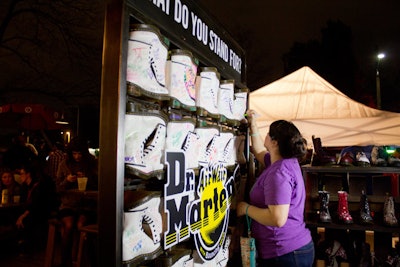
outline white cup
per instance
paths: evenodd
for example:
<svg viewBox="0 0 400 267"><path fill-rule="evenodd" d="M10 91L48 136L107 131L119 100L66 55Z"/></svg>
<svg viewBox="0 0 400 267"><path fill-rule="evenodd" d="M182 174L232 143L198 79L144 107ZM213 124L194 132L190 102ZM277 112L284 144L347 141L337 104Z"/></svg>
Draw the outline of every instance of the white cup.
<svg viewBox="0 0 400 267"><path fill-rule="evenodd" d="M81 191L85 191L86 189L87 182L88 178L86 177L79 177L77 178L78 186L78 190Z"/></svg>

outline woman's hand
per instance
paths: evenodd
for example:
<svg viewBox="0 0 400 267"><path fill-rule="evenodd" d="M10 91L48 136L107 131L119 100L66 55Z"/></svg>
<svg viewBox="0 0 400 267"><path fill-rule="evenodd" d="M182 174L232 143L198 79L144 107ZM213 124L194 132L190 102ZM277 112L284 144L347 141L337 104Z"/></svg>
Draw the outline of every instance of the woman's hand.
<svg viewBox="0 0 400 267"><path fill-rule="evenodd" d="M239 202L236 208L237 217L238 215L239 217L245 215L246 213L246 209L248 205L249 207L249 204L245 202Z"/></svg>
<svg viewBox="0 0 400 267"><path fill-rule="evenodd" d="M16 225L18 229L23 229L24 227L23 221L29 213L27 211L25 212L19 216L16 222Z"/></svg>
<svg viewBox="0 0 400 267"><path fill-rule="evenodd" d="M256 115L255 111L251 109L250 109L246 111L247 119L247 120L250 125L255 121Z"/></svg>
<svg viewBox="0 0 400 267"><path fill-rule="evenodd" d="M69 182L75 182L77 180L77 176L75 175L69 174L68 176L67 174L66 180Z"/></svg>

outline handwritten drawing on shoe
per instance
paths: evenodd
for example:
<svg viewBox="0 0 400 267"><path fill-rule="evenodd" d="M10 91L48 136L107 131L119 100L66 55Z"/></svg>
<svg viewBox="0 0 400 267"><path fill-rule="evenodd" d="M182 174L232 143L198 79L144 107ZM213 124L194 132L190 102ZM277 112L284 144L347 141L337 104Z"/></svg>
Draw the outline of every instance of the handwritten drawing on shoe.
<svg viewBox="0 0 400 267"><path fill-rule="evenodd" d="M169 99L168 92L165 86L165 67L168 55L168 48L169 44L162 40L163 39L158 29L153 26L144 24L138 24L132 26L130 33L128 44L127 67L127 71L128 93L135 96L140 95L144 95L152 98L164 100Z"/></svg>
<svg viewBox="0 0 400 267"><path fill-rule="evenodd" d="M219 118L218 101L218 97L220 82L220 75L216 68L210 67L205 67L201 69L200 75L197 76L196 81L195 87L196 93L196 103L197 111L199 115L212 117L213 118Z"/></svg>
<svg viewBox="0 0 400 267"><path fill-rule="evenodd" d="M135 191L125 192L124 201L124 215L122 239L122 259L125 264L139 264L141 261L154 259L162 253L161 241L162 225L162 218L160 213L161 193L156 191L148 191L141 190ZM144 230L144 226L148 226L150 229L150 235Z"/></svg>
<svg viewBox="0 0 400 267"><path fill-rule="evenodd" d="M166 133L166 117L161 114L156 114L141 112L136 113L127 113L125 117L125 166L128 171L143 178L148 178L152 176L156 176L163 172L164 167L163 158L163 153L165 145Z"/></svg>
<svg viewBox="0 0 400 267"><path fill-rule="evenodd" d="M193 111L196 110L196 102L195 104L196 96L195 83L197 72L197 64L193 57L191 52L184 50L177 49L170 52L170 58L167 62L166 69L166 86L169 92L170 97L179 103L177 107L181 107L185 109Z"/></svg>

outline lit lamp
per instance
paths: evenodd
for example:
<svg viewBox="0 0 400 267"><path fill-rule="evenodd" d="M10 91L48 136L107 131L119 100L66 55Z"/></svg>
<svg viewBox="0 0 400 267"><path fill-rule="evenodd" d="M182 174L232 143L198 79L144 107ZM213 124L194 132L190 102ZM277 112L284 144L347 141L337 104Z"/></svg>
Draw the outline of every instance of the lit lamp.
<svg viewBox="0 0 400 267"><path fill-rule="evenodd" d="M379 66L380 60L384 58L385 56L385 54L383 53L379 53L377 56L376 73L376 85L377 103L377 108L380 109L381 109L381 96L380 81Z"/></svg>

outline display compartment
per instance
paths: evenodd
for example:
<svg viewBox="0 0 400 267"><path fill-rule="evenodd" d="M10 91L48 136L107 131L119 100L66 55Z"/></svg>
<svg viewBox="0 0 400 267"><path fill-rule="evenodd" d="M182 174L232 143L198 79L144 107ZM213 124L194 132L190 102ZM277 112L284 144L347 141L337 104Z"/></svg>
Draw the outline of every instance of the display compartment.
<svg viewBox="0 0 400 267"><path fill-rule="evenodd" d="M384 223L385 201L387 196L392 196L394 201L394 210L396 218L399 218L399 196L398 182L400 169L392 167L362 167L322 166L312 166L306 165L302 167L306 188L306 196L305 217L308 228L312 231L317 253L316 266L327 266L329 246L335 240L340 243L346 253L346 259L340 258L342 266L359 266L359 256L354 248L358 244L367 244L371 258L375 258L376 263L385 261L394 252L400 229L399 225L389 226ZM339 201L338 194L340 190L346 191L347 195L348 210L354 221L350 225L339 222L338 209ZM320 222L321 201L319 191L329 192L329 202L328 206L331 217L331 222L325 223ZM361 199L361 193L363 189L366 194L370 211L373 220L373 224L366 224L360 219Z"/></svg>

